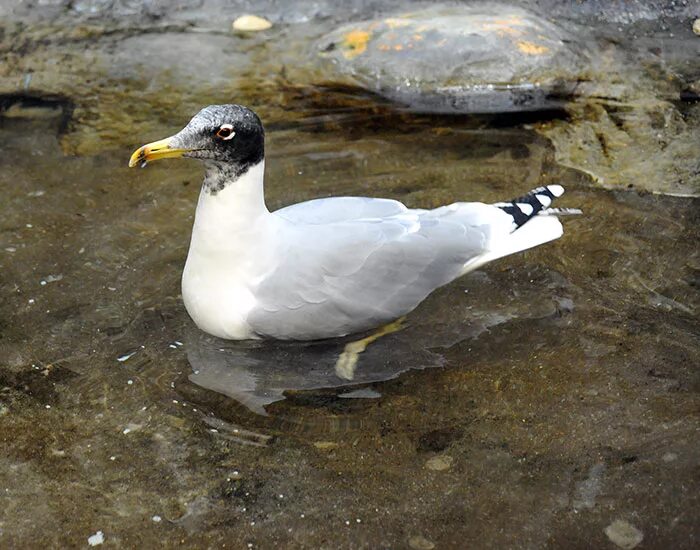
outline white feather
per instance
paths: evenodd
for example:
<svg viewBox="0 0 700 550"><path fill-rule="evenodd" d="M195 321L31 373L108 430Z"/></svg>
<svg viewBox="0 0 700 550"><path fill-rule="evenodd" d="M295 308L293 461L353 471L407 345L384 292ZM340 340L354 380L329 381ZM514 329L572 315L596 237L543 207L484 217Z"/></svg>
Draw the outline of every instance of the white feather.
<svg viewBox="0 0 700 550"><path fill-rule="evenodd" d="M502 235L500 239L492 240L489 244L489 250L465 263L462 274L472 271L492 261L518 252L526 250L556 239L562 236L564 230L561 223L555 216L537 217L530 220L515 231L506 235Z"/></svg>

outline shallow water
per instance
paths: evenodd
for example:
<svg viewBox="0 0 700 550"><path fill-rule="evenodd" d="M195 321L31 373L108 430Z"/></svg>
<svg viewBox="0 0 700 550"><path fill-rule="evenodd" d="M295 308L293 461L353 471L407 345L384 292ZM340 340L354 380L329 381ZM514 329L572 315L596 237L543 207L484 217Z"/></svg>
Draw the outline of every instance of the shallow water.
<svg viewBox="0 0 700 550"><path fill-rule="evenodd" d="M241 93L254 104L268 102L267 196L270 209L323 195L366 195L396 198L413 207L432 207L459 200L501 201L544 183L561 182L567 189L561 205L583 208L584 216L566 219L563 239L490 265L437 291L404 321L404 329L380 338L360 355L352 381L339 377L334 366L347 340L306 344L221 342L199 333L185 313L178 289L202 170L194 161L162 162L139 171L125 168L132 147L167 134L187 122L183 113L197 98L183 94L177 111L138 112L139 129L103 123L73 127L67 138L60 109L43 109L0 119L0 430L0 540L3 546L84 546L89 536L102 530L106 543L125 546L415 548L583 546L610 544L602 529L621 518L643 531L645 547L693 547L699 531L697 474L700 336L698 328L698 200L602 189L585 174L557 164L552 144L533 129L529 119L430 117L398 113L367 98L319 89L301 91L271 85ZM80 157L63 154L77 134L81 138ZM124 96L136 102L148 92L125 85Z"/></svg>

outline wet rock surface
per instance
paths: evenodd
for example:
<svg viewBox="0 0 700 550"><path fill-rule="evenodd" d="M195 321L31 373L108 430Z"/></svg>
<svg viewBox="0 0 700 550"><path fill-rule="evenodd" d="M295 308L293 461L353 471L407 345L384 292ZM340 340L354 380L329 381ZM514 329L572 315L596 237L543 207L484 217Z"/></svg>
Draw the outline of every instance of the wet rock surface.
<svg viewBox="0 0 700 550"><path fill-rule="evenodd" d="M565 109L570 118L561 123L542 126L541 130L554 142L561 162L588 173L600 184L607 187L632 187L661 193L696 196L700 193L700 170L695 149L700 140L696 83L700 72L700 45L692 33L693 20L689 17L652 23L644 20L645 9L637 12L639 20L624 27L606 22L585 26L583 14L554 20L548 12L524 10L514 4L489 3L461 6L434 7L421 11L397 12L381 18L347 24L323 37L317 44L318 56L323 59L330 79L372 91L411 111L445 113L523 112L542 109Z"/></svg>
<svg viewBox="0 0 700 550"><path fill-rule="evenodd" d="M684 196L700 195L700 179L695 144L700 141L698 120L699 45L692 28L696 15L690 2L603 2L529 1L432 6L412 2L280 4L199 0L172 3L107 1L2 4L5 15L0 47L6 62L0 69L0 94L30 98L60 98L75 106L61 143L67 153L94 154L97 141L112 146L126 145L121 136L147 131L146 119L175 127L171 117L186 118L203 104L225 100L251 102L271 121L292 119L297 108L289 108L289 98L322 98L324 104L346 109L348 93L367 100L367 92L379 92L396 107L422 112L524 111L555 107L566 118L536 128L553 141L559 162L588 173L602 187L638 189ZM261 33L234 33L230 23L244 14L260 14L276 26ZM463 22L480 34L463 36Z"/></svg>
<svg viewBox="0 0 700 550"><path fill-rule="evenodd" d="M595 75L561 113L478 117L411 114L357 88L317 86L330 75L316 66L316 43L342 25L398 14L406 3L231 3L202 0L190 2L2 2L0 94L0 547L113 545L266 548L329 548L584 547L695 548L698 536L698 348L698 199L647 193L697 194L697 104L690 94L698 80L691 8L681 2L519 2L517 8L546 13L559 27L597 23L592 47L601 53ZM129 171L125 166L133 147L176 131L206 102L247 102L264 116L268 140L268 205L273 208L314 197L345 194L394 197L413 207L431 207L457 200L497 201L541 184L557 182L568 188L562 204L583 208L585 216L567 220L564 239L491 265L435 293L407 319L407 328L376 341L359 357L354 380L339 379L332 369L344 342L315 346L271 346L271 362L260 346L215 343L195 330L182 307L179 286L201 174L197 164L182 161ZM241 37L231 31L233 19L249 12L274 22L265 32ZM315 377L304 378L304 365L311 365Z"/></svg>

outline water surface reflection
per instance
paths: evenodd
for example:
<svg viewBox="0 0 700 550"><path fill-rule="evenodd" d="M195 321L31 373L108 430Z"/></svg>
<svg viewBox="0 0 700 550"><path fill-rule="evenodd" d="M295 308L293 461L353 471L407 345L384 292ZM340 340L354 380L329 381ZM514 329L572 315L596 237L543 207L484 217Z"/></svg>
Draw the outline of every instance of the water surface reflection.
<svg viewBox="0 0 700 550"><path fill-rule="evenodd" d="M503 304L484 304L480 307L472 307L451 319L445 317L443 307L450 294L464 294L464 289L453 285L443 291L442 296L430 301L407 318L398 330L382 336L372 342L358 355L354 370L350 375L339 367L346 348L364 335L312 342L254 341L239 342L223 340L206 334L191 325L184 338L187 355L192 371L188 378L193 384L233 399L254 413L265 416L269 415L268 406L292 395L297 399L303 394L306 401L322 393L324 401L343 399L381 399L381 382L393 379L405 372L446 366L445 351L462 342L474 340L491 329L514 319L548 316L572 307L570 298L541 299L539 306L533 307L527 295L513 295ZM484 273L477 273L465 279L475 295L493 283ZM436 317L431 310L439 307L443 314ZM561 277L553 271L548 278Z"/></svg>

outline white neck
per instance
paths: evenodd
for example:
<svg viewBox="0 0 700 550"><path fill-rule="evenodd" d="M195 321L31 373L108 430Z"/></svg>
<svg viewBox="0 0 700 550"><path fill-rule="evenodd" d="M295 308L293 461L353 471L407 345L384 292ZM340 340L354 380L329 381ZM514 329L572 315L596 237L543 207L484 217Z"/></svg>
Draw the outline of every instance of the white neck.
<svg viewBox="0 0 700 550"><path fill-rule="evenodd" d="M242 240L257 230L270 214L264 202L264 159L233 181L222 181L223 189L213 191L210 183L202 186L196 211L192 237L191 248L199 248L215 250L238 250ZM215 168L209 170L205 178L205 182L210 182L215 178L223 177L221 172L216 173Z"/></svg>
<svg viewBox="0 0 700 550"><path fill-rule="evenodd" d="M265 207L263 188L264 160L236 179L224 182L220 181L221 173L209 171L201 192L196 212L190 247L182 281L182 293L186 308L199 327L207 332L225 338L249 338L254 336L246 321L247 314L255 303L253 289L257 283L274 265L275 243L277 231L276 218ZM208 183L226 183L213 194Z"/></svg>

